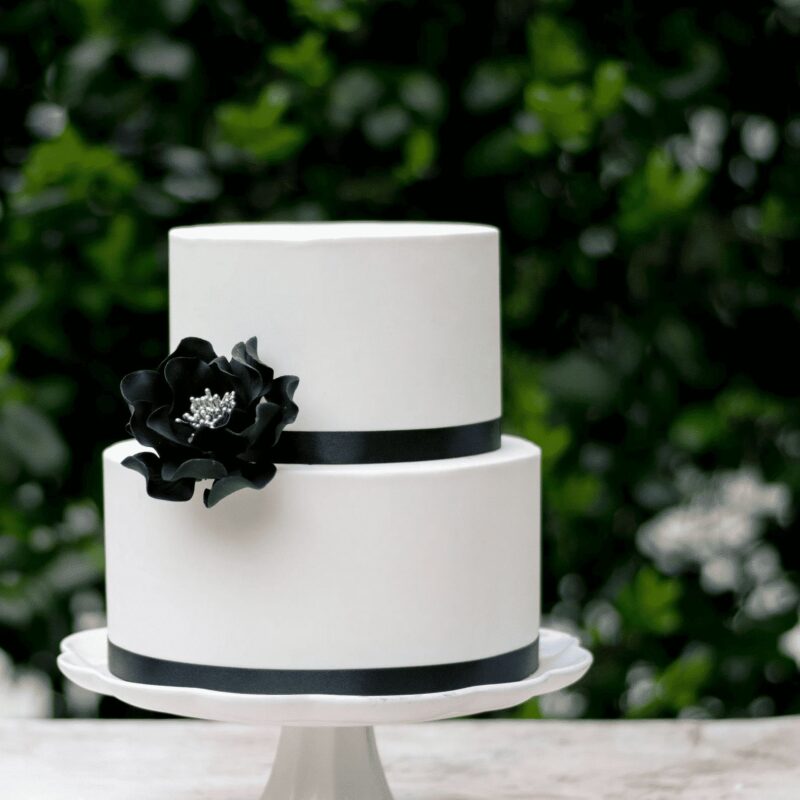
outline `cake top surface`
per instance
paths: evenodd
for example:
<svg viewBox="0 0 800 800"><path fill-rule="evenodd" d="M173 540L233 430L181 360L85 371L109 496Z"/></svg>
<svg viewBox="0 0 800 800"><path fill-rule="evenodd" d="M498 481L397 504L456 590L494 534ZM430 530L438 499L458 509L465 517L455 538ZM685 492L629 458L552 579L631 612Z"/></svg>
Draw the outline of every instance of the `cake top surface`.
<svg viewBox="0 0 800 800"><path fill-rule="evenodd" d="M207 242L226 241L312 242L346 240L377 239L413 239L458 236L477 236L496 235L497 229L491 226L471 223L431 222L360 222L245 223L230 223L190 226L174 228L169 232L172 239Z"/></svg>

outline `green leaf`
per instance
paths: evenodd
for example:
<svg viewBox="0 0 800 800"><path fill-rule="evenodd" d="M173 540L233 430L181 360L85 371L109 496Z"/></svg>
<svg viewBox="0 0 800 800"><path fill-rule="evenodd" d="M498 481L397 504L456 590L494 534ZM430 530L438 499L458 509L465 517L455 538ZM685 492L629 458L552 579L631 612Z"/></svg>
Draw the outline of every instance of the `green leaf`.
<svg viewBox="0 0 800 800"><path fill-rule="evenodd" d="M434 120L439 119L445 111L445 100L444 91L439 81L429 74L421 72L413 72L402 79L399 89L400 98L407 108L427 118Z"/></svg>
<svg viewBox="0 0 800 800"><path fill-rule="evenodd" d="M725 424L719 413L718 409L713 406L697 406L683 411L671 426L669 436L670 440L679 447L696 454L706 451L711 448L725 436L727 432Z"/></svg>
<svg viewBox="0 0 800 800"><path fill-rule="evenodd" d="M511 430L537 444L542 450L544 471L552 469L567 450L572 442L572 434L566 425L555 423L552 419L552 400L542 384L540 367L521 354L508 351L504 359L506 395L509 413L506 417L506 422Z"/></svg>
<svg viewBox="0 0 800 800"><path fill-rule="evenodd" d="M723 420L730 424L744 420L755 421L772 424L778 424L783 422L791 412L792 401L784 402L753 388L734 387L724 391L719 397L715 405Z"/></svg>
<svg viewBox="0 0 800 800"><path fill-rule="evenodd" d="M282 123L282 119L289 106L290 100L289 94L285 87L279 84L268 84L253 104L225 104L215 112L221 139L244 151L257 160L272 163L284 161L302 147L306 140L306 134L300 126Z"/></svg>
<svg viewBox="0 0 800 800"><path fill-rule="evenodd" d="M573 473L565 476L562 480L553 482L545 489L550 507L563 519L568 519L586 516L602 495L602 486L597 476L585 473Z"/></svg>
<svg viewBox="0 0 800 800"><path fill-rule="evenodd" d="M324 85L330 79L332 72L332 65L325 51L326 40L324 35L317 31L308 31L294 44L277 46L271 49L268 56L270 63L309 86L316 88Z"/></svg>
<svg viewBox="0 0 800 800"><path fill-rule="evenodd" d="M575 36L567 26L551 15L541 14L531 20L528 27L528 43L534 74L539 79L559 81L576 77L587 69L587 60Z"/></svg>
<svg viewBox="0 0 800 800"><path fill-rule="evenodd" d="M107 66L109 60L115 52L118 45L115 39L110 35L97 33L81 40L66 53L57 77L59 98L66 107L75 107L83 101L87 90ZM106 16L104 22L108 23Z"/></svg>
<svg viewBox="0 0 800 800"><path fill-rule="evenodd" d="M346 32L351 32L357 29L360 23L360 12L365 0L290 0L290 5L295 13L321 27Z"/></svg>
<svg viewBox="0 0 800 800"><path fill-rule="evenodd" d="M631 583L624 586L617 596L616 605L627 627L636 631L661 635L668 635L678 630L681 623L681 617L678 607L678 602L682 594L681 584L675 579L662 576L651 567L645 566L640 569Z"/></svg>
<svg viewBox="0 0 800 800"><path fill-rule="evenodd" d="M665 355L679 375L689 382L703 384L714 372L712 365L707 365L702 348L703 340L698 331L685 320L679 317L664 314L659 321L653 335L653 340L659 351Z"/></svg>
<svg viewBox="0 0 800 800"><path fill-rule="evenodd" d="M578 83L572 83L565 86L557 86L540 81L535 81L527 86L525 93L526 106L541 122L543 129L558 142L559 146L567 150L577 152L586 148L594 126L594 117L589 107L590 95L585 86Z"/></svg>
<svg viewBox="0 0 800 800"><path fill-rule="evenodd" d="M511 128L502 128L491 133L477 143L467 154L465 162L465 169L468 175L476 177L481 176L512 174L519 170L524 159L523 148L519 136Z"/></svg>
<svg viewBox="0 0 800 800"><path fill-rule="evenodd" d="M468 80L464 89L464 103L471 112L477 114L487 113L511 102L520 90L523 82L521 66L515 62L486 61L478 65L474 72Z"/></svg>
<svg viewBox="0 0 800 800"><path fill-rule="evenodd" d="M664 669L656 680L651 693L642 703L627 710L626 716L636 718L646 718L665 713L675 714L686 708L697 704L701 697L701 692L711 676L714 664L711 649L705 646L691 645L679 658L673 661Z"/></svg>
<svg viewBox="0 0 800 800"><path fill-rule="evenodd" d="M67 464L68 454L65 444L50 420L34 407L11 401L0 408L0 450L7 451L33 476L49 476L57 473Z"/></svg>
<svg viewBox="0 0 800 800"><path fill-rule="evenodd" d="M366 115L363 122L364 135L371 144L378 148L388 148L396 144L410 130L412 123L411 115L400 105L394 104L374 110Z"/></svg>
<svg viewBox="0 0 800 800"><path fill-rule="evenodd" d="M680 221L698 199L708 183L708 175L699 169L685 170L679 169L667 152L662 149L655 149L649 154L643 167L626 182L620 201L619 228L628 235L639 235L650 234L662 227Z"/></svg>
<svg viewBox="0 0 800 800"><path fill-rule="evenodd" d="M594 73L593 83L592 106L595 113L599 118L606 117L616 111L622 101L627 79L625 68L621 62L613 61L604 61L597 66Z"/></svg>
<svg viewBox="0 0 800 800"><path fill-rule="evenodd" d="M184 42L168 38L160 33L152 33L138 39L130 49L129 56L132 67L144 78L153 78L177 81L185 80L188 75L193 63L194 55L193 50Z"/></svg>
<svg viewBox="0 0 800 800"><path fill-rule="evenodd" d="M415 128L407 138L404 147L404 159L397 171L397 177L404 183L410 183L425 177L433 165L435 160L437 149L437 143L435 138L429 130L422 128Z"/></svg>
<svg viewBox="0 0 800 800"><path fill-rule="evenodd" d="M712 656L707 647L697 647L684 654L665 669L658 682L661 695L672 711L676 712L696 703L699 698L700 692L710 676L713 668Z"/></svg>
<svg viewBox="0 0 800 800"><path fill-rule="evenodd" d="M132 215L122 214L113 217L105 232L105 236L99 237L87 246L87 255L98 275L109 281L124 281L129 260L132 256L135 238L135 223Z"/></svg>
<svg viewBox="0 0 800 800"><path fill-rule="evenodd" d="M339 128L350 128L359 116L376 105L382 94L383 90L381 82L373 73L366 69L360 68L354 68L344 72L334 79L330 91L328 113L332 124Z"/></svg>
<svg viewBox="0 0 800 800"><path fill-rule="evenodd" d="M92 202L105 204L114 203L130 194L139 181L134 169L108 147L89 145L84 142L73 128L68 126L59 137L39 143L32 148L24 166L22 188L16 199L21 211L26 211L32 203L51 189L63 194L66 201Z"/></svg>
<svg viewBox="0 0 800 800"><path fill-rule="evenodd" d="M303 146L306 140L306 135L301 127L294 125L282 125L263 132L258 141L250 142L245 148L256 158L263 161L272 163L285 161Z"/></svg>
<svg viewBox="0 0 800 800"><path fill-rule="evenodd" d="M518 114L515 121L516 143L521 150L531 156L540 156L548 152L553 147L553 142L540 117L532 113Z"/></svg>
<svg viewBox="0 0 800 800"><path fill-rule="evenodd" d="M580 405L605 405L613 398L616 387L615 379L602 363L588 355L577 351L571 351L554 360L543 370L542 381L552 394L561 400Z"/></svg>
<svg viewBox="0 0 800 800"><path fill-rule="evenodd" d="M9 340L4 337L0 337L0 376L6 374L9 370L13 362L14 356L13 348Z"/></svg>
<svg viewBox="0 0 800 800"><path fill-rule="evenodd" d="M800 226L797 221L798 213L796 204L793 208L782 196L772 193L767 195L761 203L759 219L759 232L764 236L779 239L791 239L796 237Z"/></svg>

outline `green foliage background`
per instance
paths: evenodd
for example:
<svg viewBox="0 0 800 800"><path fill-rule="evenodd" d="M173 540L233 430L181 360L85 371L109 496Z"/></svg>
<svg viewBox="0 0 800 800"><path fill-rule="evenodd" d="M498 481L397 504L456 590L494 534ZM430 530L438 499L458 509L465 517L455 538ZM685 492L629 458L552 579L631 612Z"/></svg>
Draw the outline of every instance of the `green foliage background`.
<svg viewBox="0 0 800 800"><path fill-rule="evenodd" d="M58 640L73 629L101 621L100 451L121 436L126 412L116 392L120 375L158 359L166 347L166 233L172 225L225 220L452 219L493 223L503 230L506 427L539 443L544 451L544 604L548 623L579 631L596 655L596 666L575 690L515 711L526 716L717 716L799 712L798 543L792 508L800 490L798 381L800 116L797 107L800 6L797 2L628 3L293 0L287 3L177 0L25 0L0 14L0 209L0 646L24 671L53 681L55 714L93 713L85 698L65 692L53 665Z"/></svg>

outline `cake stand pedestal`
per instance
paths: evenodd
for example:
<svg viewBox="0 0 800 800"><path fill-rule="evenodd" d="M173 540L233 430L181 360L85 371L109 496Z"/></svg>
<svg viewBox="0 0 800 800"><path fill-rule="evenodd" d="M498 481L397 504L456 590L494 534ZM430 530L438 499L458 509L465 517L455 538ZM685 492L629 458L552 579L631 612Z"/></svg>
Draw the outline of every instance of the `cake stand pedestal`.
<svg viewBox="0 0 800 800"><path fill-rule="evenodd" d="M88 690L115 697L137 707L180 716L249 724L279 724L283 727L269 781L260 800L392 800L376 744L373 725L434 721L511 707L536 696L562 689L580 679L591 665L592 655L580 646L574 636L542 628L540 635L540 667L531 677L513 683L485 685L432 694L378 696L304 695L247 695L191 688L137 684L121 680L108 671L106 647L107 637L105 628L80 632L62 640L58 666L71 681Z"/></svg>
<svg viewBox="0 0 800 800"><path fill-rule="evenodd" d="M392 800L392 795L388 785L378 751L373 726L316 728L296 727L283 727L268 783L260 800L324 800L335 799Z"/></svg>

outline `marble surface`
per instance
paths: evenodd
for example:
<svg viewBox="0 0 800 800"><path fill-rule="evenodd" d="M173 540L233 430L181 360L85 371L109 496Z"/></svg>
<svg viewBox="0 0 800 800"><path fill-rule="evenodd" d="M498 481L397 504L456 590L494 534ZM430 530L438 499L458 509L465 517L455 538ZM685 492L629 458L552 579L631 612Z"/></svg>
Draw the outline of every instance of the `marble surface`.
<svg viewBox="0 0 800 800"><path fill-rule="evenodd" d="M395 800L603 800L607 798L722 800L788 800L800 797L800 717L704 722L689 721L581 722L541 721L462 721L377 728L377 740ZM179 720L121 721L1 721L0 726L0 797L9 800L257 800L265 785L277 741L279 728L261 728Z"/></svg>

